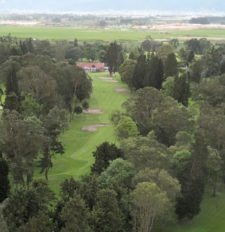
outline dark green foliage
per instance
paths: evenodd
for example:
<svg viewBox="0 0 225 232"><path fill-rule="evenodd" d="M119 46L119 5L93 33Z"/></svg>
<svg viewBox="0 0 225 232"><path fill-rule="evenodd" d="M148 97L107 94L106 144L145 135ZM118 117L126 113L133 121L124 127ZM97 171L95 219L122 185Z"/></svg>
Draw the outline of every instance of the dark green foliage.
<svg viewBox="0 0 225 232"><path fill-rule="evenodd" d="M4 211L4 215L6 219L8 226L10 232L19 231L20 227L29 222L29 220L41 214L48 213L51 206L51 204L54 199L54 195L48 187L46 183L39 181L41 182L34 182L28 189L24 188L19 189L12 193L10 197L7 205Z"/></svg>
<svg viewBox="0 0 225 232"><path fill-rule="evenodd" d="M22 41L20 41L20 48L22 52L22 54L31 53L34 51L33 42L32 38L27 39Z"/></svg>
<svg viewBox="0 0 225 232"><path fill-rule="evenodd" d="M198 133L196 136L196 140L193 146L193 154L191 159L191 163L187 163L186 167L180 175L177 176L181 184L181 190L182 196L178 198L176 208L176 212L179 219L187 218L190 219L199 214L200 210L201 203L203 198L205 186L206 167L207 153L208 153L204 139L201 134Z"/></svg>
<svg viewBox="0 0 225 232"><path fill-rule="evenodd" d="M69 60L78 61L82 56L82 50L78 47L72 47L68 48L67 52L66 50L65 58Z"/></svg>
<svg viewBox="0 0 225 232"><path fill-rule="evenodd" d="M146 58L145 55L140 55L137 61L136 68L135 66L133 77L132 85L135 89L139 89L144 87L143 84L144 79L145 75Z"/></svg>
<svg viewBox="0 0 225 232"><path fill-rule="evenodd" d="M89 107L89 102L85 101L82 103L82 105L83 109L87 110Z"/></svg>
<svg viewBox="0 0 225 232"><path fill-rule="evenodd" d="M116 42L113 42L112 44L111 42L107 49L106 54L106 61L109 67L109 69L110 73L114 73L118 71L120 66L123 62L124 61L123 54L123 50L121 45Z"/></svg>
<svg viewBox="0 0 225 232"><path fill-rule="evenodd" d="M174 86L173 95L174 99L178 101L178 102L183 104L184 106L188 106L188 102L189 98L191 95L190 90L190 86L188 78L188 74L185 74L181 76L176 76L174 82Z"/></svg>
<svg viewBox="0 0 225 232"><path fill-rule="evenodd" d="M92 231L89 225L90 215L89 211L85 204L84 200L78 195L75 195L71 200L67 201L62 209L60 216L62 221L63 225L61 232L90 232Z"/></svg>
<svg viewBox="0 0 225 232"><path fill-rule="evenodd" d="M155 55L151 55L149 59L147 61L145 70L145 74L143 82L143 87L151 86L157 89L161 89L164 78L164 69L162 60L157 56Z"/></svg>
<svg viewBox="0 0 225 232"><path fill-rule="evenodd" d="M0 203L2 202L8 197L10 189L9 178L8 180L9 168L7 162L1 158L0 159Z"/></svg>
<svg viewBox="0 0 225 232"><path fill-rule="evenodd" d="M187 50L192 51L197 54L202 54L208 49L211 47L211 42L206 39L192 39L185 42L185 43Z"/></svg>
<svg viewBox="0 0 225 232"><path fill-rule="evenodd" d="M116 197L117 197L116 193L112 190L108 189L103 189L103 190L98 191L96 204L93 210L93 219L94 223L93 224L93 228L95 232L118 232L122 230L123 219L123 215L119 207L118 202Z"/></svg>
<svg viewBox="0 0 225 232"><path fill-rule="evenodd" d="M94 159L95 157L95 162L92 167L92 172L98 174L99 174L103 171L109 166L110 162L110 161L114 160L118 158L122 158L123 156L123 155L122 151L113 144L108 144L110 143L106 142L97 147L96 151L93 153Z"/></svg>
<svg viewBox="0 0 225 232"><path fill-rule="evenodd" d="M54 231L54 225L52 221L49 217L50 216L42 212L41 212L36 216L32 217L29 221L18 229L18 232L50 232Z"/></svg>
<svg viewBox="0 0 225 232"><path fill-rule="evenodd" d="M74 112L76 114L82 114L83 110L84 109L80 106L76 106L78 107L75 107Z"/></svg>
<svg viewBox="0 0 225 232"><path fill-rule="evenodd" d="M60 140L59 139L61 132L67 128L69 120L67 111L63 109L59 109L56 107L52 109L51 109L48 114L42 119L43 121L43 125L45 129L45 133L46 139L44 143L43 144L43 152L42 156L40 160L41 173L45 173L45 177L47 181L48 179L48 173L49 169L53 166L52 160L52 156L55 154L64 154L64 148Z"/></svg>
<svg viewBox="0 0 225 232"><path fill-rule="evenodd" d="M68 179L66 179L61 185L61 195L64 200L68 200L73 198L76 194L78 191L80 187L80 183L72 178Z"/></svg>
<svg viewBox="0 0 225 232"><path fill-rule="evenodd" d="M170 53L172 54L169 54L165 62L165 66L163 67L165 67L164 72L165 70L165 76L166 78L172 76L176 76L178 73L178 65L177 61L176 56L174 53Z"/></svg>
<svg viewBox="0 0 225 232"><path fill-rule="evenodd" d="M15 64L11 64L11 65L7 73L6 82L6 90L5 92L6 96L4 106L4 110L10 110L10 111L14 110L19 112L20 110L20 94L16 72L17 71L16 66Z"/></svg>
<svg viewBox="0 0 225 232"><path fill-rule="evenodd" d="M138 89L149 86L154 87L158 89L161 89L163 80L164 80L164 69L162 60L157 56L153 54L147 59L146 59L145 55L142 55L138 58L136 66L134 70L132 86L137 90Z"/></svg>
<svg viewBox="0 0 225 232"><path fill-rule="evenodd" d="M100 189L98 176L94 174L93 174L83 177L81 183L80 187L79 192L80 193L82 197L85 201L89 208L92 210L95 204L96 204L96 200L97 194L99 190Z"/></svg>

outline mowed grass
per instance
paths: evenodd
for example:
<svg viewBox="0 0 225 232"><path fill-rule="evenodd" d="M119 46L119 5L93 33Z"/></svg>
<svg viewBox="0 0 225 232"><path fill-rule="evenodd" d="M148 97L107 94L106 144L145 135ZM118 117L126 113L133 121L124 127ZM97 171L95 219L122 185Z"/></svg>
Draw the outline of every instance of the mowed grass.
<svg viewBox="0 0 225 232"><path fill-rule="evenodd" d="M173 226L164 232L224 232L225 230L225 191L215 198L209 197L210 196L205 197L204 201L203 201L201 213L191 221L187 223L184 223L179 225Z"/></svg>
<svg viewBox="0 0 225 232"><path fill-rule="evenodd" d="M103 110L104 113L100 115L90 115L82 114L78 116L75 116L70 125L69 129L62 134L61 139L65 148L65 152L62 156L56 155L53 161L54 164L49 173L49 186L56 192L58 192L61 182L70 177L79 178L89 172L90 168L94 161L92 154L92 152L96 150L96 147L105 141L116 143L118 142L115 135L113 127L110 121L110 116L113 111L121 109L121 104L128 98L128 94L115 92L116 88L127 88L121 82L115 83L107 82L101 79L101 77L107 77L109 73L91 75L93 79L93 94L90 103L90 108L97 108ZM107 125L95 132L87 132L80 130L85 126L92 125L105 122ZM42 178L44 177L37 172L40 170L36 170L36 178Z"/></svg>
<svg viewBox="0 0 225 232"><path fill-rule="evenodd" d="M225 40L225 29L204 29L182 30L164 30L160 31L152 30L136 30L128 29L124 30L114 29L89 29L87 28L81 29L70 27L59 27L21 26L8 26L4 25L0 27L0 36L10 34L13 36L21 38L26 38L30 37L38 39L63 40L72 40L75 38L82 41L112 41L116 40L121 41L139 41L143 40L148 36L150 36L154 39L168 39L177 38L183 40L194 37L203 38L201 37L218 40Z"/></svg>

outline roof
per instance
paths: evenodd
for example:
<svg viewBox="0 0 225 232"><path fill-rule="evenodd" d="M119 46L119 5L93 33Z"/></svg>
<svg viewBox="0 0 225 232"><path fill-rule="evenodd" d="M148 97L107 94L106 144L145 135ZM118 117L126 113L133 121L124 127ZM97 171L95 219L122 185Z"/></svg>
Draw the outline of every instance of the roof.
<svg viewBox="0 0 225 232"><path fill-rule="evenodd" d="M97 70L101 70L105 68L105 64L103 63L92 62L91 64L91 62L87 63L79 62L81 63L77 63L77 66L82 68L85 69L89 69L96 68Z"/></svg>

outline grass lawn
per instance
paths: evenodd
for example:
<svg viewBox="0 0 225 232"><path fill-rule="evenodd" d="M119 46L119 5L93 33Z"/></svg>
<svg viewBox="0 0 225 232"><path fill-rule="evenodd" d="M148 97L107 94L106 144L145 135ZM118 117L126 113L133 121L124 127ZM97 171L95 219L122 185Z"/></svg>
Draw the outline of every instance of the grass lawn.
<svg viewBox="0 0 225 232"><path fill-rule="evenodd" d="M78 178L90 171L90 167L93 162L92 152L95 151L96 147L105 141L113 142L117 142L114 132L113 127L110 122L110 116L113 111L121 109L121 105L127 98L127 94L123 93L118 93L114 90L119 87L126 88L121 82L115 83L107 82L101 79L101 77L107 77L109 73L92 74L93 82L93 95L90 102L90 107L101 109L104 113L100 115L87 115L83 114L79 116L75 116L69 128L62 136L62 141L65 147L65 154L61 156L57 155L54 159L54 165L49 174L49 184L52 189L57 192L61 182L67 178L72 177ZM82 127L99 123L107 123L108 125L102 128L100 128L95 132L88 132L80 131ZM36 171L36 177L40 177L41 175Z"/></svg>
<svg viewBox="0 0 225 232"><path fill-rule="evenodd" d="M210 197L205 197L204 201L203 201L201 213L190 222L174 226L173 226L166 231L164 232L224 232L225 230L225 193L221 193L218 197L214 198Z"/></svg>
<svg viewBox="0 0 225 232"><path fill-rule="evenodd" d="M219 40L217 39L225 40L225 30L221 29L204 29L182 30L164 30L160 31L152 30L135 30L129 29L125 30L113 29L108 30L100 29L79 29L71 27L51 27L29 26L0 26L0 36L10 34L17 37L22 38L26 38L30 37L38 39L64 40L72 40L75 38L82 41L98 41L96 40L109 41L117 40L122 41L140 41L144 40L147 36L151 36L154 39L166 39L177 38L183 40L190 38L197 37L202 38L202 37Z"/></svg>

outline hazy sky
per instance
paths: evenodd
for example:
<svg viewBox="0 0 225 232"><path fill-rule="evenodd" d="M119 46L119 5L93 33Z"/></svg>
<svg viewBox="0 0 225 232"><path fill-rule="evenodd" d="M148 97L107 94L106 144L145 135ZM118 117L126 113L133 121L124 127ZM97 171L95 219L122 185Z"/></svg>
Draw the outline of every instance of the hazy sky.
<svg viewBox="0 0 225 232"><path fill-rule="evenodd" d="M176 11L180 10L187 11L185 10L192 11L225 11L225 0L109 0L111 1L105 0L0 0L0 10L28 10L51 11L87 11L94 10L92 11L101 10L155 10Z"/></svg>

